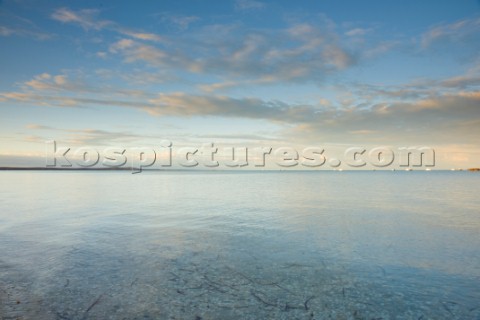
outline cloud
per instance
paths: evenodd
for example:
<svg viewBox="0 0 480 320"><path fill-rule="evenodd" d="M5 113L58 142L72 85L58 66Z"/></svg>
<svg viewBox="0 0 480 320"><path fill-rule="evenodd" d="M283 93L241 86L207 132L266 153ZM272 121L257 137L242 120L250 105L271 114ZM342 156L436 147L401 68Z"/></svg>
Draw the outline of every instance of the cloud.
<svg viewBox="0 0 480 320"><path fill-rule="evenodd" d="M55 129L55 130L63 132L65 137L66 137L65 142L76 145L107 145L118 142L125 143L136 141L144 141L147 137L135 134L128 132L120 131L114 131L116 132L94 129Z"/></svg>
<svg viewBox="0 0 480 320"><path fill-rule="evenodd" d="M444 42L453 43L466 42L474 44L474 43L478 43L480 31L480 18L474 18L470 19L465 19L457 21L453 23L438 25L431 28L421 36L421 40L420 41L422 48L427 48L435 44Z"/></svg>
<svg viewBox="0 0 480 320"><path fill-rule="evenodd" d="M350 30L346 32L345 31L345 35L352 37L363 36L370 32L371 32L372 29L359 28L355 28Z"/></svg>
<svg viewBox="0 0 480 320"><path fill-rule="evenodd" d="M96 53L96 57L97 56L103 59L107 57L108 54L106 53L108 52L100 51Z"/></svg>
<svg viewBox="0 0 480 320"><path fill-rule="evenodd" d="M8 101L13 101L33 105L59 107L76 107L99 106L110 106L127 107L138 108L142 106L143 101L132 100L134 101L119 98L118 100L99 97L91 98L86 98L79 96L44 94L35 93L31 92L27 93L19 92L4 92L0 93L0 97L4 98Z"/></svg>
<svg viewBox="0 0 480 320"><path fill-rule="evenodd" d="M434 82L433 85L437 85L444 88L457 89L468 90L466 89L476 88L480 86L480 64L478 64L468 69L466 73L462 75L456 76Z"/></svg>
<svg viewBox="0 0 480 320"><path fill-rule="evenodd" d="M190 24L191 24L194 22L199 20L199 18L195 16L174 16L170 17L170 20L182 30L185 30L189 28Z"/></svg>
<svg viewBox="0 0 480 320"><path fill-rule="evenodd" d="M459 90L455 85L465 86L465 78L455 77L442 80L436 80L435 84L440 90L432 90L431 83L426 80L422 83L409 84L395 90L391 88L361 87L359 93L374 96L369 99L355 96L355 91L350 95L335 100L321 101L316 104L293 104L280 101L255 98L235 98L223 95L204 95L181 93L163 93L157 94L140 90L96 87L72 80L66 75L52 75L44 72L21 85L23 92L0 92L0 99L5 99L9 105L15 102L32 105L63 107L85 107L96 108L104 106L119 107L142 111L154 116L161 117L197 118L210 117L246 119L266 121L284 128L285 140L311 141L315 140L343 142L347 143L360 142L368 137L370 143L390 143L394 141L440 143L477 143L480 135L480 89L473 87L469 90ZM451 91L447 86L454 86ZM471 76L475 75L474 67Z"/></svg>
<svg viewBox="0 0 480 320"><path fill-rule="evenodd" d="M356 63L356 53L346 49L335 30L334 24L326 18L318 19L313 23L293 23L280 30L239 28L234 25L218 25L202 27L188 33L183 33L175 39L147 32L130 30L110 21L98 19L98 11L89 9L74 11L67 8L59 8L52 14L52 18L58 21L79 25L86 30L97 30L107 29L125 37L109 45L110 53L123 56L125 64L143 62L148 65L177 74L182 72L207 74L216 77L229 77L231 82L241 82L254 79L263 79L258 83L286 82L318 82L330 74L346 69ZM183 16L163 14L163 18L185 29L198 18L194 16ZM236 4L242 8L258 8L264 6L260 2L250 1L240 1ZM97 56L104 59L107 53L103 50Z"/></svg>
<svg viewBox="0 0 480 320"><path fill-rule="evenodd" d="M116 32L119 34L140 40L159 42L163 39L158 35L151 33L140 31L136 31L125 28L112 21L98 19L99 10L93 9L85 9L76 11L66 8L59 8L52 13L51 18L57 21L79 25L86 30L94 30L98 31L104 29Z"/></svg>
<svg viewBox="0 0 480 320"><path fill-rule="evenodd" d="M240 133L238 134L205 134L195 135L195 138L206 139L213 139L217 141L234 140L247 141L251 140L256 141L275 141L278 139L277 138L269 136L256 134L248 134Z"/></svg>
<svg viewBox="0 0 480 320"><path fill-rule="evenodd" d="M140 61L146 62L153 66L166 66L171 65L171 63L174 58L168 55L168 53L156 47L150 45L146 45L135 41L130 39L122 39L111 45L109 49L111 53L119 53L123 54L125 61L129 63Z"/></svg>
<svg viewBox="0 0 480 320"><path fill-rule="evenodd" d="M177 28L182 31L189 29L190 25L191 24L195 22L200 20L200 18L196 16L177 15L172 13L163 13L159 14L156 14L156 16L160 17L161 20L169 23L174 25Z"/></svg>
<svg viewBox="0 0 480 320"><path fill-rule="evenodd" d="M422 79L398 86L349 85L347 90L350 94L327 100L320 100L315 104L289 104L281 101L252 98L235 98L210 93L225 85L239 86L239 83L219 83L213 88L201 88L210 95L189 94L180 92L174 93L157 93L149 91L89 84L78 78L71 79L71 75L42 73L19 85L21 91L5 92L0 93L0 100L25 104L64 107L82 107L115 106L142 110L156 116L195 117L219 117L257 119L269 121L279 124L292 124L306 128L334 128L334 124L346 132L366 132L380 126L385 130L389 128L410 128L410 122L423 121L422 127L441 122L446 125L461 122L468 128L480 113L480 68L473 66L465 74L437 80ZM134 40L120 41L119 48L131 48L137 46ZM108 76L109 70L99 70L101 77ZM478 130L467 130L466 136ZM150 76L138 74L142 79ZM117 74L110 75L118 79Z"/></svg>
<svg viewBox="0 0 480 320"><path fill-rule="evenodd" d="M447 95L454 95L463 92L476 91L480 90L480 64L477 63L468 69L462 74L452 76L442 79L433 79L425 78L415 79L407 83L396 85L390 85L386 86L361 83L359 84L353 83L346 86L338 86L337 90L344 91L349 91L355 95L357 101L362 100L371 103L374 101L381 101L387 99L390 101L413 101L421 99L426 99L430 97L437 97Z"/></svg>
<svg viewBox="0 0 480 320"><path fill-rule="evenodd" d="M347 68L355 63L354 55L343 48L335 34L321 27L310 24L303 23L294 25L279 31L265 30L252 30L245 32L234 27L229 29L225 28L220 32L216 32L210 27L193 32L188 35L181 41L167 41L168 45L157 46L138 42L131 39L121 39L111 45L109 50L113 53L122 55L126 63L143 62L149 65L173 71L183 71L235 78L229 81L241 82L247 80L260 79L265 83L291 81L319 81L329 74Z"/></svg>
<svg viewBox="0 0 480 320"><path fill-rule="evenodd" d="M391 49L395 44L391 42L386 42L366 48L364 43L357 42L353 43L349 38L367 34L372 28L354 28L347 31L347 38L343 32L339 32L335 24L324 15L308 21L294 23L292 19L281 28L270 29L266 28L250 28L240 23L224 25L205 25L190 31L177 34L173 37L165 34L161 35L140 30L132 30L121 26L114 22L100 19L98 11L88 9L75 11L66 8L56 9L52 16L55 20L78 25L87 30L106 30L120 34L122 38L115 38L114 42L108 45L110 60L118 55L123 58L124 63L133 63L147 67L154 67L158 70L173 75L203 74L214 80L225 79L225 83L202 84L205 91L232 88L235 83L242 85L250 81L257 84L292 83L320 83L332 75L356 65L362 59L375 57ZM182 30L186 30L190 24L198 20L197 16L183 16L166 13L158 14L162 20L175 24ZM263 8L263 3L252 1L238 1L237 5L242 8ZM107 51L103 48L94 54L103 60L107 57Z"/></svg>
<svg viewBox="0 0 480 320"><path fill-rule="evenodd" d="M210 116L232 118L245 118L269 121L288 128L286 134L292 134L300 140L305 138L324 139L328 138L332 141L347 142L363 141L368 134L369 140L381 143L395 141L424 141L440 143L458 143L460 138L464 142L474 143L480 135L480 120L476 120L480 111L480 92L463 92L409 102L378 103L363 108L353 105L347 108L331 107L323 107L319 105L303 105L287 104L280 101L268 101L252 98L237 99L224 96L198 96L179 93L160 95L140 109L157 116L198 117Z"/></svg>
<svg viewBox="0 0 480 320"><path fill-rule="evenodd" d="M157 70L151 71L146 71L142 69L134 69L127 73L117 69L98 69L94 71L97 79L107 82L111 81L112 79L121 80L125 82L127 87L130 88L141 86L142 88L154 86L160 84L167 82L178 82L179 80L177 76L172 74L165 71ZM142 90L128 89L121 89L131 95L136 95L135 91L140 94Z"/></svg>
<svg viewBox="0 0 480 320"><path fill-rule="evenodd" d="M370 47L363 50L362 55L364 58L371 59L379 56L384 54L401 45L401 41L383 41L381 42L376 44Z"/></svg>
<svg viewBox="0 0 480 320"><path fill-rule="evenodd" d="M90 9L85 9L77 11L74 11L67 8L59 8L52 13L51 17L55 20L65 23L73 23L79 25L86 30L90 30L91 29L96 30L100 30L112 24L112 22L105 20L101 20L95 19L99 12L98 10Z"/></svg>
<svg viewBox="0 0 480 320"><path fill-rule="evenodd" d="M15 33L14 30L11 29L3 26L0 26L0 35L3 36L9 36Z"/></svg>
<svg viewBox="0 0 480 320"><path fill-rule="evenodd" d="M150 66L156 67L164 71L166 69L173 71L179 68L185 71L194 72L200 69L199 64L194 60L186 56L179 52L175 54L171 53L165 49L143 43L129 39L121 39L114 43L109 47L109 51L114 54L118 54L122 55L125 63L143 62Z"/></svg>
<svg viewBox="0 0 480 320"><path fill-rule="evenodd" d="M148 100L150 104L142 109L153 115L162 116L180 116L184 117L199 116L209 116L232 117L274 120L282 116L288 106L278 101L268 102L259 99L251 98L237 99L224 96L210 96L190 95L182 93L173 93L171 94L160 94L157 98Z"/></svg>
<svg viewBox="0 0 480 320"><path fill-rule="evenodd" d="M154 96L153 94L140 90L95 86L91 86L76 82L65 82L64 76L51 76L45 73L51 78L43 80L41 76L37 76L32 80L25 82L22 86L23 91L19 92L0 92L0 101L8 101L39 106L64 107L108 106L131 107L135 108L141 106L141 100L134 100L140 98L146 101Z"/></svg>
<svg viewBox="0 0 480 320"><path fill-rule="evenodd" d="M480 86L480 75L465 75L463 76L452 77L441 81L440 80L439 84L444 87L451 88L464 88L475 87Z"/></svg>
<svg viewBox="0 0 480 320"><path fill-rule="evenodd" d="M118 52L118 51L127 49L132 47L136 44L133 40L129 39L122 39L118 41L110 46L110 51L114 53Z"/></svg>
<svg viewBox="0 0 480 320"><path fill-rule="evenodd" d="M259 1L251 0L236 0L235 3L235 9L238 10L257 10L265 8L265 3Z"/></svg>
<svg viewBox="0 0 480 320"><path fill-rule="evenodd" d="M23 17L16 15L11 12L7 10L0 10L0 21L3 23L0 26L0 36L7 37L18 36L23 37L32 38L39 41L43 41L51 39L55 37L55 34L44 31L32 21Z"/></svg>
<svg viewBox="0 0 480 320"><path fill-rule="evenodd" d="M378 103L362 108L355 106L338 110L331 110L319 113L317 117L312 116L312 121L301 123L293 128L290 133L297 138L314 140L318 138L349 142L360 142L366 139L364 135L368 133L368 142L373 143L393 143L398 142L411 143L477 143L477 138L480 134L480 123L478 119L480 100L480 92L463 92L409 102Z"/></svg>
<svg viewBox="0 0 480 320"><path fill-rule="evenodd" d="M24 85L30 88L37 90L59 90L72 89L74 85L68 81L66 75L60 75L52 76L48 73L44 73L34 77L33 79L25 82Z"/></svg>
<svg viewBox="0 0 480 320"><path fill-rule="evenodd" d="M163 137L159 135L152 135L138 134L127 131L111 131L87 128L85 129L79 129L52 127L39 124L28 124L26 129L34 130L41 133L38 135L29 135L23 138L23 141L26 141L40 143L45 143L45 141L52 139L52 134L62 137L61 142L71 145L78 145L82 146L91 145L111 145L117 143L122 143L122 148L127 146L123 144L127 144L135 142L142 144L151 139L157 141Z"/></svg>
<svg viewBox="0 0 480 320"><path fill-rule="evenodd" d="M162 37L161 37L158 35L152 33L136 32L130 30L124 29L120 29L119 32L124 35L129 36L136 39L143 40L158 42L162 41Z"/></svg>
<svg viewBox="0 0 480 320"><path fill-rule="evenodd" d="M53 128L48 126L37 124L30 124L26 125L27 130L28 129L37 130L52 130Z"/></svg>
<svg viewBox="0 0 480 320"><path fill-rule="evenodd" d="M13 28L4 26L0 26L0 36L7 37L15 35L34 38L34 39L39 40L41 41L46 40L53 38L54 35L37 31L30 30L21 28Z"/></svg>
<svg viewBox="0 0 480 320"><path fill-rule="evenodd" d="M116 77L127 82L127 87L116 86L112 86L108 84L96 83L95 85L87 83L82 72L75 77L75 73L54 75L47 73L43 73L35 76L31 79L19 84L21 91L15 92L6 92L0 93L0 98L29 102L38 99L36 102L40 104L47 101L60 101L69 106L74 106L78 104L76 101L102 101L101 99L105 98L118 97L120 105L125 103L119 100L127 98L132 99L140 97L146 99L155 95L140 89L132 89L130 84L145 85L145 82L151 83L155 81L160 84L163 79L157 74L154 75L136 72L127 75L121 74L107 70L98 70L94 75L98 80L98 76L103 77Z"/></svg>
<svg viewBox="0 0 480 320"><path fill-rule="evenodd" d="M244 82L236 81L225 81L223 82L212 83L206 84L202 84L198 86L200 90L207 93L211 93L234 87L239 87L243 85L252 85L256 83L256 81L242 81Z"/></svg>

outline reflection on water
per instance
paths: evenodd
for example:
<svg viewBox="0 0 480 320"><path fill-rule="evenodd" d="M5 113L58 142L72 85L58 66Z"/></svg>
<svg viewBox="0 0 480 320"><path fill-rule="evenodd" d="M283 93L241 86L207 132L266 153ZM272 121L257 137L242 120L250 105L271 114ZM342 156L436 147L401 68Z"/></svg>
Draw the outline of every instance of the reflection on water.
<svg viewBox="0 0 480 320"><path fill-rule="evenodd" d="M136 175L123 172L0 172L0 313L3 319L233 319L480 319L480 200L477 194L480 184L478 175L465 172L233 172L146 172Z"/></svg>

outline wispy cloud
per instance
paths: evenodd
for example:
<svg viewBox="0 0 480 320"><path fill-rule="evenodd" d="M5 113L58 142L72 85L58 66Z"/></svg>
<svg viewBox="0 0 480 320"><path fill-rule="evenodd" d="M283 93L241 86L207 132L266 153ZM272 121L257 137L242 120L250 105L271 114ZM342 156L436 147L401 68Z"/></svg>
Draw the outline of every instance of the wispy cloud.
<svg viewBox="0 0 480 320"><path fill-rule="evenodd" d="M0 27L0 35L3 36L9 36L15 33L15 31L7 27L1 26Z"/></svg>
<svg viewBox="0 0 480 320"><path fill-rule="evenodd" d="M190 15L180 15L172 13L166 12L162 12L164 13L155 14L155 16L159 17L161 20L170 24L171 24L177 28L182 31L189 29L190 25L200 20L200 18L196 16Z"/></svg>
<svg viewBox="0 0 480 320"><path fill-rule="evenodd" d="M54 37L54 35L52 34L42 32L31 30L20 28L15 28L3 26L0 26L0 36L7 37L16 35L17 36L28 37L36 39L41 41L50 39Z"/></svg>
<svg viewBox="0 0 480 320"><path fill-rule="evenodd" d="M432 27L421 36L421 44L423 48L427 48L439 42L450 42L457 43L462 42L471 44L479 41L480 27L480 18L473 18L469 19L465 19L457 21L453 23L443 24ZM468 41L464 41L469 38L472 38Z"/></svg>
<svg viewBox="0 0 480 320"><path fill-rule="evenodd" d="M44 94L41 93L50 89L36 86L38 93L2 93L1 96L13 102L27 103L36 105L41 104L63 107L85 107L114 106L141 110L151 115L162 117L180 117L184 118L199 117L241 118L267 121L287 128L287 132L298 139L314 139L319 136L326 137L333 141L350 142L361 140L362 136L368 135L370 140L379 142L394 141L412 141L422 139L439 143L454 143L460 135L465 143L474 143L480 135L480 122L478 116L480 101L480 91L462 91L454 93L437 94L409 102L401 101L392 101L374 102L366 105L354 104L348 106L317 104L291 104L280 101L255 98L235 98L218 95L195 95L183 93L169 93L137 95L134 100L119 96L114 99L100 96L87 98Z"/></svg>
<svg viewBox="0 0 480 320"><path fill-rule="evenodd" d="M0 36L7 37L17 36L22 37L30 38L41 41L49 40L55 37L55 34L47 32L38 26L37 24L30 20L7 11L0 10L0 20L2 23L0 26Z"/></svg>
<svg viewBox="0 0 480 320"><path fill-rule="evenodd" d="M310 23L303 22L290 24L279 30L238 28L233 25L222 25L204 26L188 33L181 33L176 40L166 36L138 30L131 30L111 21L99 19L99 11L90 9L74 11L67 8L59 8L52 14L52 18L58 21L75 24L87 30L96 30L107 29L126 37L110 44L109 51L113 54L120 54L126 63L143 62L147 65L169 70L173 73L183 72L207 74L213 76L235 78L230 80L236 82L262 78L261 83L292 81L320 81L329 74L345 69L355 64L357 54L342 44L340 37L326 18ZM184 16L164 14L163 18L177 25L182 29L187 29L189 24L198 20L196 16ZM244 9L264 7L262 3L253 1L240 1L236 4ZM107 52L103 49L97 56L107 58Z"/></svg>
<svg viewBox="0 0 480 320"><path fill-rule="evenodd" d="M131 30L125 29L119 29L119 32L124 35L129 36L136 39L143 40L159 42L162 41L162 37L156 34L150 33L140 32L136 32Z"/></svg>
<svg viewBox="0 0 480 320"><path fill-rule="evenodd" d="M265 8L266 4L262 2L253 0L236 0L235 3L235 9L238 10L257 10Z"/></svg>
<svg viewBox="0 0 480 320"><path fill-rule="evenodd" d="M348 36L351 37L363 36L365 35L372 31L372 29L358 28L353 28L355 29L351 29L344 33Z"/></svg>
<svg viewBox="0 0 480 320"><path fill-rule="evenodd" d="M448 94L451 95L458 94L458 92L474 92L480 90L480 64L476 64L467 69L463 74L456 75L440 79L424 78L414 79L407 83L394 85L375 85L363 83L353 83L346 86L339 86L339 90L348 90L356 94L357 100L371 101L388 99L398 101L412 101L422 99L427 99L430 97L437 97Z"/></svg>
<svg viewBox="0 0 480 320"><path fill-rule="evenodd" d="M146 62L150 65L160 67L169 67L179 63L178 57L173 56L168 54L166 51L154 46L145 44L129 39L122 39L110 45L109 51L112 53L119 53L124 56L125 62L130 63L140 61Z"/></svg>
<svg viewBox="0 0 480 320"><path fill-rule="evenodd" d="M153 135L133 133L129 131L105 130L87 128L85 129L67 128L47 126L33 123L35 124L29 124L25 127L32 132L36 132L35 136L31 134L22 139L38 143L45 143L45 141L50 140L55 136L62 136L62 142L71 145L80 145L78 146L93 145L97 146L101 145L105 146L119 144L123 147L126 147L134 143L142 144L150 140L157 142L163 136L152 134ZM171 129L167 126L161 129Z"/></svg>
<svg viewBox="0 0 480 320"><path fill-rule="evenodd" d="M94 29L95 30L99 30L104 28L112 24L112 22L107 20L101 20L97 19L98 13L99 15L99 10L93 9L85 9L77 11L74 11L67 8L59 8L52 13L51 17L55 20L65 23L73 23L79 25L86 30Z"/></svg>
<svg viewBox="0 0 480 320"><path fill-rule="evenodd" d="M70 75L65 73L63 74L54 75L48 73L44 73L35 76L31 79L19 84L23 91L16 94L20 95L25 94L31 94L33 95L51 93L49 94L67 94L71 96L78 95L85 96L85 94L89 94L91 96L113 96L125 97L148 96L148 93L143 90L129 88L129 85L125 88L120 86L103 85L97 84L95 85L87 83L85 79L78 75L75 78L75 72ZM136 81L141 84L143 83L135 77L147 77L152 75L133 73L122 77L125 81ZM103 75L109 70L98 70L94 76ZM161 78L156 81L160 82ZM114 73L116 77L118 74Z"/></svg>
<svg viewBox="0 0 480 320"><path fill-rule="evenodd" d="M133 30L123 27L112 21L99 19L100 11L95 9L85 9L76 11L66 8L59 8L52 13L51 18L64 23L76 24L86 30L94 30L98 31L103 29L107 29L135 39L158 42L162 40L162 39L159 35L142 31Z"/></svg>
<svg viewBox="0 0 480 320"><path fill-rule="evenodd" d="M317 81L323 78L328 74L347 68L355 63L355 55L343 48L336 35L320 27L309 24L297 24L274 33L267 30L254 30L244 33L232 28L212 37L212 31L208 28L189 34L184 41L170 41L168 46L156 46L136 42L130 39L121 39L110 46L110 52L122 55L127 63L142 61L150 65L164 68L177 69L189 72L224 76L237 77L236 81L263 78L264 82L285 81Z"/></svg>
<svg viewBox="0 0 480 320"><path fill-rule="evenodd" d="M73 83L69 81L66 75L51 75L47 73L43 73L34 77L34 78L24 83L24 86L35 90L56 91L63 90L80 91L84 91L84 86L79 83Z"/></svg>
<svg viewBox="0 0 480 320"><path fill-rule="evenodd" d="M425 141L431 143L477 145L479 136L480 74L478 55L480 47L480 18L474 13L466 13L461 20L430 24L438 15L412 19L407 26L386 14L374 19L331 20L340 14L339 8L312 3L293 11L294 5L256 0L235 0L211 10L204 6L183 8L169 4L135 9L138 18L130 19L123 14L128 7L120 4L99 9L81 9L50 4L41 8L10 3L0 10L0 33L7 65L4 85L0 93L0 104L6 118L17 116L15 123L7 123L6 130L18 125L29 134L21 136L31 143L52 134L81 143L106 143L110 141L131 141L152 136L158 123L192 124L190 132L184 132L184 137L254 140L267 140L269 135L260 132L275 132L275 139L302 141L319 141L389 143L395 141ZM96 120L96 129L89 120L98 116L104 119L139 119L136 128ZM28 60L36 56L45 69L43 74ZM359 17L371 17L371 11L358 9ZM44 118L44 123L35 123L37 115ZM54 123L63 120L66 130ZM36 43L30 39L54 41ZM14 10L28 19L13 15ZM228 125L214 126L227 120Z"/></svg>
<svg viewBox="0 0 480 320"><path fill-rule="evenodd" d="M288 22L283 27L274 29L262 28L250 28L240 24L207 25L174 35L160 34L126 28L112 21L101 19L98 11L89 9L76 11L65 8L55 10L52 16L55 20L78 25L85 29L98 31L104 29L117 33L123 37L116 39L105 47L94 54L100 58L120 56L125 63L143 63L147 66L172 74L203 74L212 79L225 79L220 82L198 84L205 92L233 88L235 84L242 85L250 81L257 84L296 83L307 82L320 83L330 76L356 65L363 59L371 59L387 52L399 44L394 41L383 41L375 44L350 40L360 38L372 32L374 28L355 27L342 31L326 16L317 17L309 22ZM190 24L199 20L195 15L156 14L163 20L173 24L183 31L187 30ZM240 8L260 8L265 5L260 2L243 0L235 3Z"/></svg>

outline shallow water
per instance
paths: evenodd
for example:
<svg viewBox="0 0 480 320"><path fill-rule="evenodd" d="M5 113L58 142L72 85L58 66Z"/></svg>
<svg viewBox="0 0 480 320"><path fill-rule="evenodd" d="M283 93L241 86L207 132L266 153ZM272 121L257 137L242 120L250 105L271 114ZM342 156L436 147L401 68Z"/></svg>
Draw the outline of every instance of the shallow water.
<svg viewBox="0 0 480 320"><path fill-rule="evenodd" d="M480 319L480 177L477 173L461 172L148 172L132 175L127 172L81 172L24 171L0 173L0 319L307 319Z"/></svg>

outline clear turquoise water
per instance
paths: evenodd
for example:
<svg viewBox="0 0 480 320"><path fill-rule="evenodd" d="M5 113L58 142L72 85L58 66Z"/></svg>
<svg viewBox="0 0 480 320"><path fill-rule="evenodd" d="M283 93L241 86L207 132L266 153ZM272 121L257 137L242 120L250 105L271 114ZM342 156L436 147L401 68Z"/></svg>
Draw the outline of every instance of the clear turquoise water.
<svg viewBox="0 0 480 320"><path fill-rule="evenodd" d="M468 172L160 172L149 172L133 175L127 172L50 172L0 172L0 318L47 319L416 319L480 319L480 175Z"/></svg>

